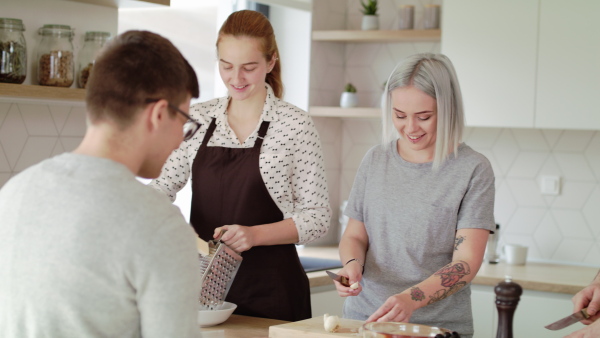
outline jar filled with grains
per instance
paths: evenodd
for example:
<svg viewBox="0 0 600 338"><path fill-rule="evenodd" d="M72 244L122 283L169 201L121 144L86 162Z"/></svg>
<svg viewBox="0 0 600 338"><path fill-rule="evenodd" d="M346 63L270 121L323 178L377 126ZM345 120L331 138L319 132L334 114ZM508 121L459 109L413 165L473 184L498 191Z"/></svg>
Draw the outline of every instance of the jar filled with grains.
<svg viewBox="0 0 600 338"><path fill-rule="evenodd" d="M72 40L74 33L70 26L62 25L47 24L38 30L38 34L43 37L38 47L38 84L47 86L70 87L74 80L74 57Z"/></svg>
<svg viewBox="0 0 600 338"><path fill-rule="evenodd" d="M22 20L10 18L0 18L0 82L5 83L22 84L26 78L27 68L27 59L26 42L23 33L25 30Z"/></svg>
<svg viewBox="0 0 600 338"><path fill-rule="evenodd" d="M110 33L106 32L87 31L85 35L84 43L78 54L77 79L78 86L81 88L85 88L95 60L104 44L110 39Z"/></svg>

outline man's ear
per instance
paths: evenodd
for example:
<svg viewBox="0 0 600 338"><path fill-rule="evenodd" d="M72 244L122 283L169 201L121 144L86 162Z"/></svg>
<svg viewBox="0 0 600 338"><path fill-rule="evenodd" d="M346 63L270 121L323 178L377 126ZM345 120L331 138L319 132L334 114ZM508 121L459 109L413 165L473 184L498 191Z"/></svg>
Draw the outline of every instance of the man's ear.
<svg viewBox="0 0 600 338"><path fill-rule="evenodd" d="M148 106L146 111L143 112L146 116L147 125L149 129L149 131L153 131L157 130L168 115L169 114L168 109L168 104L167 100L162 99Z"/></svg>

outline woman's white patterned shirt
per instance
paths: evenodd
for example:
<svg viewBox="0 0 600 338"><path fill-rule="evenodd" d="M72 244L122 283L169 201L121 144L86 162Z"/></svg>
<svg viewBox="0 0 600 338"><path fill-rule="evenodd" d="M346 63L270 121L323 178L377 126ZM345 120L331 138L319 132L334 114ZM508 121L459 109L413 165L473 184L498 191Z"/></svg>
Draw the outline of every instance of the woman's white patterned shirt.
<svg viewBox="0 0 600 338"><path fill-rule="evenodd" d="M172 153L163 168L160 177L154 180L150 184L166 193L173 202L177 192L183 188L190 177L193 162L212 118L216 118L216 128L207 145L232 148L252 148L258 136L258 129L262 121L271 121L262 145L259 163L261 175L272 198L283 214L284 219L293 218L299 235L299 244L305 244L324 236L329 229L331 214L320 139L313 122L308 114L295 106L279 99L273 93L271 87L267 85L267 96L260 120L252 134L241 145L227 121L226 111L228 100L226 96L190 106L190 115L203 125L192 139L182 143L180 147Z"/></svg>

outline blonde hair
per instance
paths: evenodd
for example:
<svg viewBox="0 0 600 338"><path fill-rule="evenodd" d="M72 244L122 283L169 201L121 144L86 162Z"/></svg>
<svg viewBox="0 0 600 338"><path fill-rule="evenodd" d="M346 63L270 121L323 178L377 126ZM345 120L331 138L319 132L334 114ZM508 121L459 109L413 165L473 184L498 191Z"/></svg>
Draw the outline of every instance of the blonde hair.
<svg viewBox="0 0 600 338"><path fill-rule="evenodd" d="M217 47L223 35L230 35L236 37L244 36L259 39L264 57L268 61L275 57L275 63L273 68L267 75L265 80L271 87L276 97L283 98L283 84L281 78L281 62L279 59L279 54L274 31L267 17L259 12L251 10L241 10L230 14L220 29L217 42Z"/></svg>
<svg viewBox="0 0 600 338"><path fill-rule="evenodd" d="M422 53L409 56L397 65L390 75L386 85L386 93L382 111L382 125L383 123L382 142L387 143L400 137L393 124L391 110L391 92L395 89L401 87L412 86L422 91L436 100L437 108L437 135L432 169L435 170L441 166L448 157L451 149L456 157L458 146L462 139L464 124L463 102L460 88L454 67L448 57L442 54Z"/></svg>

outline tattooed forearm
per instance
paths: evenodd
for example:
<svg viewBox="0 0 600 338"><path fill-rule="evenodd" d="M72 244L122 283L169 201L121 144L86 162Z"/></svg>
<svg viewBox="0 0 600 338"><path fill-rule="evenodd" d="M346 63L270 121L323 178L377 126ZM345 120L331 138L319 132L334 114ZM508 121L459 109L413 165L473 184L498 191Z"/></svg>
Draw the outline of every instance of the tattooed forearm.
<svg viewBox="0 0 600 338"><path fill-rule="evenodd" d="M465 276L470 274L470 267L466 261L458 261L449 264L437 271L434 275L441 277L441 285L448 289L441 289L437 291L431 296L429 298L428 304L430 304L446 298L458 291L468 283L460 280Z"/></svg>
<svg viewBox="0 0 600 338"><path fill-rule="evenodd" d="M455 238L455 244L454 248L455 252L457 250L459 245L465 241L466 237L460 235Z"/></svg>
<svg viewBox="0 0 600 338"><path fill-rule="evenodd" d="M461 281L454 285L448 289L441 289L437 291L431 296L429 298L428 305L444 299L457 292L458 291L468 283L464 281Z"/></svg>
<svg viewBox="0 0 600 338"><path fill-rule="evenodd" d="M470 268L467 262L463 261L458 261L449 264L437 271L434 275L441 277L441 282L442 286L446 287L450 287L454 285L461 279L466 275L470 274Z"/></svg>
<svg viewBox="0 0 600 338"><path fill-rule="evenodd" d="M411 299L417 301L421 301L425 299L425 295L423 291L420 288L416 287L412 287L410 290Z"/></svg>

